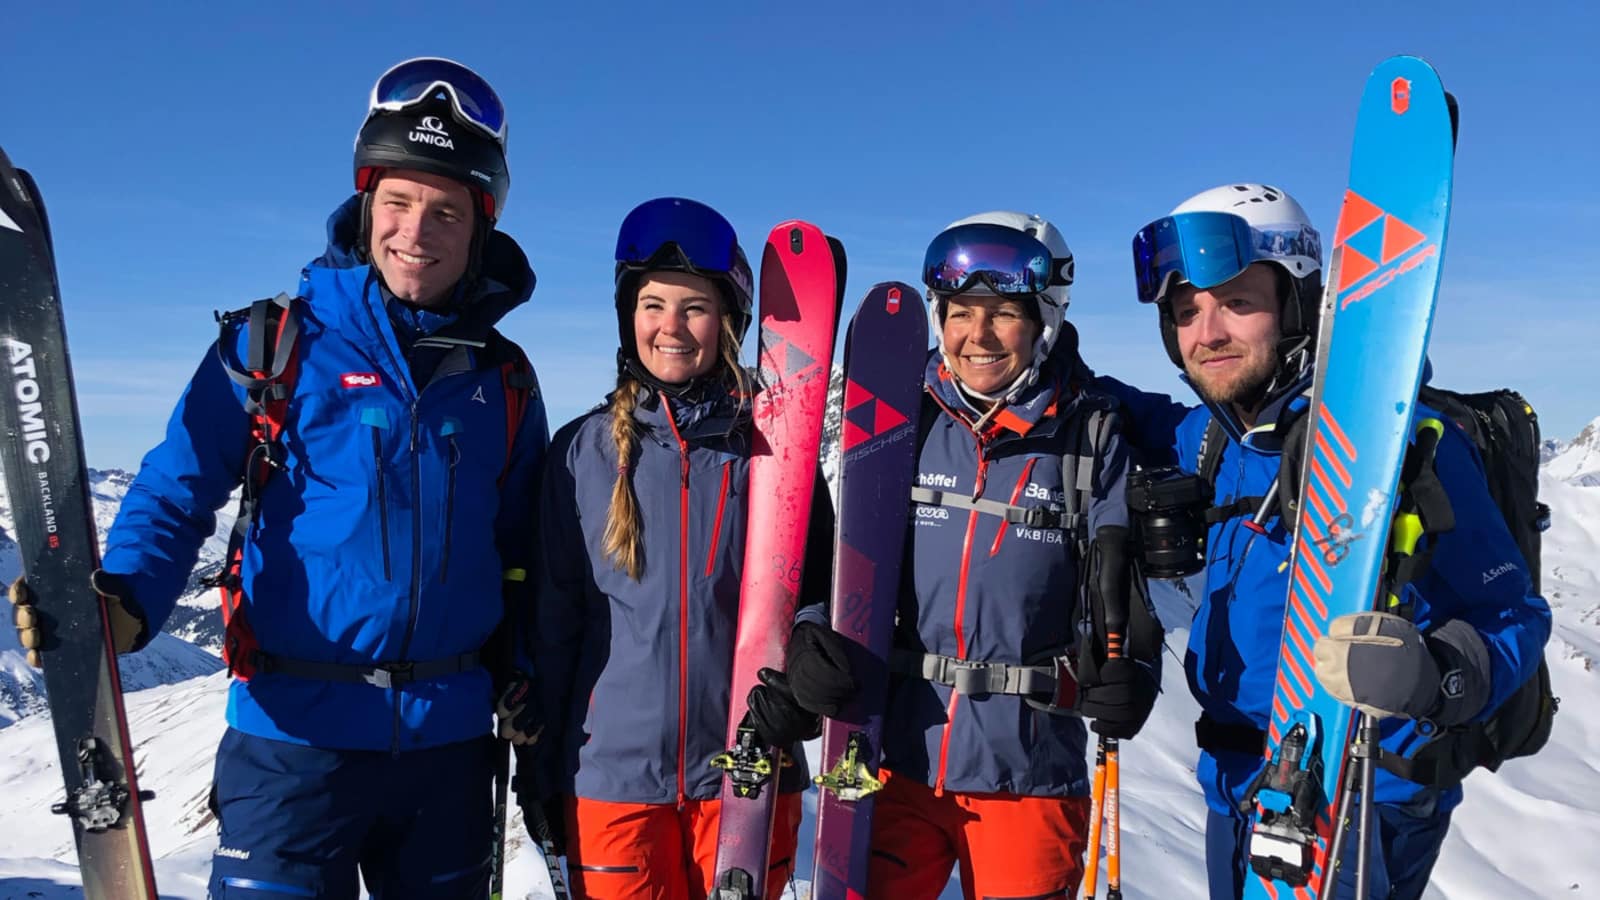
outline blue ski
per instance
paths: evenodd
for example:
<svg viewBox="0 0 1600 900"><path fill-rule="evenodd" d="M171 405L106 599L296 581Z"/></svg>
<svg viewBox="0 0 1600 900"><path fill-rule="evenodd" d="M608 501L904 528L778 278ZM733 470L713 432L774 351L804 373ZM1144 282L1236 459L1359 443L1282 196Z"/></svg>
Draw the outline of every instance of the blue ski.
<svg viewBox="0 0 1600 900"><path fill-rule="evenodd" d="M1267 768L1252 800L1251 865L1257 876L1246 880L1245 900L1291 896L1299 900L1331 896L1334 880L1329 857L1344 791L1355 712L1322 690L1313 673L1312 644L1336 616L1373 609L1378 596L1403 457L1412 435L1412 420L1432 321L1449 212L1454 151L1450 107L1436 72L1422 59L1400 55L1384 62L1369 76L1359 110L1348 186L1338 222L1322 306L1306 463L1277 675L1268 731Z"/></svg>

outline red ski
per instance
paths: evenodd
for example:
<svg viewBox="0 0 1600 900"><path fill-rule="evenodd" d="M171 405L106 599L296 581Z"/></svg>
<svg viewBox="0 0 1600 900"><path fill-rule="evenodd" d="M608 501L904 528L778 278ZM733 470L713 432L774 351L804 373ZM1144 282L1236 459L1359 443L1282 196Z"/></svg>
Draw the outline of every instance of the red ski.
<svg viewBox="0 0 1600 900"><path fill-rule="evenodd" d="M753 404L754 426L748 488L750 504L729 714L729 750L712 760L724 772L714 900L747 900L764 897L777 789L775 778L783 763L780 749L761 746L753 728L746 724L747 696L763 666L782 670L800 585L810 509L818 466L843 263L842 252L816 226L794 220L780 224L769 234L761 263L759 361L761 389Z"/></svg>

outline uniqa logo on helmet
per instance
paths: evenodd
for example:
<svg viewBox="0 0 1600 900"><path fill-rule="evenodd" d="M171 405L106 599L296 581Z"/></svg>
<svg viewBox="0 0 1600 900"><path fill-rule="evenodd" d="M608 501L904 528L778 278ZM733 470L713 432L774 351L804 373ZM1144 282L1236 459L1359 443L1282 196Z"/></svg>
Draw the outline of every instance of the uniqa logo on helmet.
<svg viewBox="0 0 1600 900"><path fill-rule="evenodd" d="M444 127L442 119L437 116L428 115L421 118L417 127L409 131L408 140L417 143L425 143L446 149L455 150L454 144L449 134Z"/></svg>

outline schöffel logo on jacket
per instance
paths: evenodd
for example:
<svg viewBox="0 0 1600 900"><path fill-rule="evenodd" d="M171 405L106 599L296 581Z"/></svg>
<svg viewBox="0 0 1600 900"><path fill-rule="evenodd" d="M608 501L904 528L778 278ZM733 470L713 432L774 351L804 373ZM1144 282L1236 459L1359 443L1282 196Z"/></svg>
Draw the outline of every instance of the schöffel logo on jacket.
<svg viewBox="0 0 1600 900"><path fill-rule="evenodd" d="M344 373L341 377L341 387L348 388L374 387L381 385L381 377L376 373L356 373Z"/></svg>

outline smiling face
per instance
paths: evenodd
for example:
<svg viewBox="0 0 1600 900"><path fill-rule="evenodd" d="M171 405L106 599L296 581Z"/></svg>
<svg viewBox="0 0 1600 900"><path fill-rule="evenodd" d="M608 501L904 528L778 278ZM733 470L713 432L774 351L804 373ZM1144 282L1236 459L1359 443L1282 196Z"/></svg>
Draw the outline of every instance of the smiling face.
<svg viewBox="0 0 1600 900"><path fill-rule="evenodd" d="M640 361L654 378L671 385L683 384L710 371L718 359L721 324L721 295L712 281L700 276L681 272L657 271L646 273L639 286L633 319L636 352Z"/></svg>
<svg viewBox="0 0 1600 900"><path fill-rule="evenodd" d="M372 192L369 255L387 287L397 298L417 306L437 306L446 303L467 268L472 244L475 216L472 193L465 185L443 176L409 170L387 171Z"/></svg>
<svg viewBox="0 0 1600 900"><path fill-rule="evenodd" d="M994 394L1010 386L1032 363L1040 326L1029 314L1028 305L1033 299L1015 299L983 294L965 293L946 297L941 337L946 363L957 379L971 391L981 394Z"/></svg>
<svg viewBox="0 0 1600 900"><path fill-rule="evenodd" d="M1275 274L1268 263L1255 263L1231 280L1208 290L1197 290L1189 283L1175 287L1168 296L1179 348L1187 374L1204 396L1215 403L1233 404L1248 424L1253 423L1254 410L1238 407L1252 403L1277 371L1281 308Z"/></svg>

